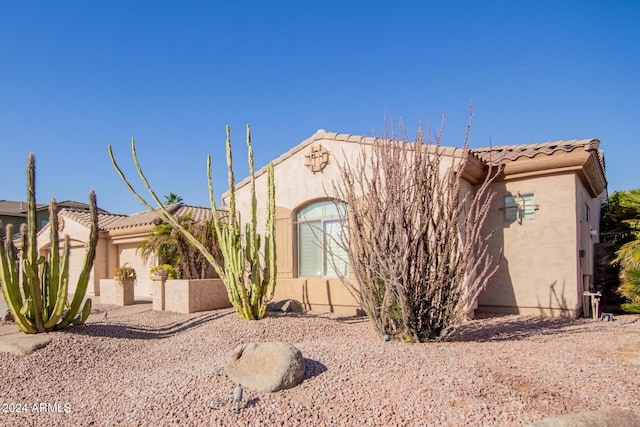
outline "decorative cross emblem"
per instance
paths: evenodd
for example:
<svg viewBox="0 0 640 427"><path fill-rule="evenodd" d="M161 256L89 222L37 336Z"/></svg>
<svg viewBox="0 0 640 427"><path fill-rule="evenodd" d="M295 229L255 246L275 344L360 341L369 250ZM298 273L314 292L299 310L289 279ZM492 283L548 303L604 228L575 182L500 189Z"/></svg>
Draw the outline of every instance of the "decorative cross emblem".
<svg viewBox="0 0 640 427"><path fill-rule="evenodd" d="M329 151L321 145L312 146L309 151L305 156L306 159L305 164L314 174L322 171L326 167L329 162Z"/></svg>

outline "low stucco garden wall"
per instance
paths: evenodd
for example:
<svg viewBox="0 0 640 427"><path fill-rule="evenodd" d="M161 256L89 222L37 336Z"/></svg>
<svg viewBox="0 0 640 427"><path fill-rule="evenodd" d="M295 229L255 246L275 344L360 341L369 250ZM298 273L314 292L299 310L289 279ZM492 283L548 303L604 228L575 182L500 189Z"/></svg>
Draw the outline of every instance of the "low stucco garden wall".
<svg viewBox="0 0 640 427"><path fill-rule="evenodd" d="M227 308L232 306L229 301L227 291L222 280L216 279L180 280L167 280L164 284L164 310L181 313L192 313L194 312ZM153 305L155 310L161 310L162 286L162 281L158 280L154 280Z"/></svg>
<svg viewBox="0 0 640 427"><path fill-rule="evenodd" d="M278 278L276 285L273 301L277 301L287 299L293 299L299 301L303 304L304 309L321 312L330 312L348 315L354 315L361 314L361 309L356 301L342 282L338 279L308 278L294 278L288 279Z"/></svg>
<svg viewBox="0 0 640 427"><path fill-rule="evenodd" d="M114 279L100 279L100 290L99 295L101 304L114 305L130 305L134 304L135 297L134 290L134 284L133 279L128 280L122 284Z"/></svg>

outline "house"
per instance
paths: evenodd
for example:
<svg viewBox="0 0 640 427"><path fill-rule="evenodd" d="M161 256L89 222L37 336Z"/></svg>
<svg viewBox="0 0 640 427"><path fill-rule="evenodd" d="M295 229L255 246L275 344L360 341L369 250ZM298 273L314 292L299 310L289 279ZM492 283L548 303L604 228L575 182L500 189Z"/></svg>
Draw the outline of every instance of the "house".
<svg viewBox="0 0 640 427"><path fill-rule="evenodd" d="M136 270L135 297L148 298L152 295L152 283L150 269L157 264L157 260L153 258L145 262L137 252L138 248L152 229L162 221L157 210L147 210L131 215L124 215L99 212L98 217L99 238L96 250L96 257L91 271L87 295L100 295L100 279L113 278L116 269L126 263ZM73 293L83 266L88 245L91 222L90 211L66 208L59 211L58 215L60 239L65 235L69 235L70 240L69 291ZM169 212L178 217L189 215L195 222L210 218L211 212L209 208L190 206L178 203L166 207ZM37 244L41 255L46 255L50 246L50 225L48 224L38 233Z"/></svg>
<svg viewBox="0 0 640 427"><path fill-rule="evenodd" d="M21 224L27 223L27 203L19 201L0 200L0 220L5 228L9 224L13 225L15 233L19 232ZM49 220L49 215L48 204L36 204L36 221L38 230L42 229ZM89 210L88 204L71 200L66 200L56 204L58 212L63 209L67 208L79 210Z"/></svg>
<svg viewBox="0 0 640 427"><path fill-rule="evenodd" d="M485 228L494 232L489 245L495 259L499 261L499 270L479 297L477 309L481 311L575 317L588 313L589 304L583 292L593 290L593 247L599 236L598 230L601 204L606 200L606 181L603 155L597 139L587 139L475 149L471 151L473 161L468 162L468 171L463 176L467 187L473 191L482 180L485 167L499 160L504 166L503 171L490 187L495 194ZM318 238L311 235L308 222L312 221L329 235L337 229L335 207L328 197L334 179L338 178L338 167L347 159L356 159L362 148L371 146L373 138L319 131L273 161L276 192L277 281L275 299L293 298L302 302L307 309L352 314L358 312L359 306L337 276L336 268L342 269L346 277L355 278L347 265L327 262L328 248L316 243ZM250 202L250 181L248 177L236 185L236 202L241 218L248 218ZM264 210L266 195L266 167L256 172L259 225L264 223ZM458 148L445 148L446 155L452 160L462 152ZM327 243L332 239L318 239Z"/></svg>

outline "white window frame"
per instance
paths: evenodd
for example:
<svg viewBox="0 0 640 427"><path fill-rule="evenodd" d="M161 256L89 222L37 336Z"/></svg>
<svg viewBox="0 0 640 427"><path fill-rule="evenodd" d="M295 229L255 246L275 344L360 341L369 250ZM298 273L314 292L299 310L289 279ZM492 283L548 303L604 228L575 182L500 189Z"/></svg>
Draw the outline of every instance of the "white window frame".
<svg viewBox="0 0 640 427"><path fill-rule="evenodd" d="M537 211L539 207L536 203L536 192L524 193L517 192L515 195L511 194L504 195L504 221L516 221L521 224L523 220L535 220Z"/></svg>
<svg viewBox="0 0 640 427"><path fill-rule="evenodd" d="M337 223L343 223L343 228L347 226L344 216L339 214L336 210L346 208L346 204L329 200L319 200L306 205L297 212L297 277L318 277L327 278L344 276L348 275L348 266L347 255L339 245L342 245L342 236L332 236L327 233L327 228ZM305 252L303 248L309 249L309 245L315 245L318 257L313 265L307 266L303 265ZM316 208L331 211L318 215L306 215L305 213ZM330 247L333 241L334 249L341 254L332 253L338 256L338 260L332 260ZM317 267L316 271L312 272L308 271L309 267ZM334 270L341 267L343 271L339 273ZM302 239L310 239L304 243Z"/></svg>

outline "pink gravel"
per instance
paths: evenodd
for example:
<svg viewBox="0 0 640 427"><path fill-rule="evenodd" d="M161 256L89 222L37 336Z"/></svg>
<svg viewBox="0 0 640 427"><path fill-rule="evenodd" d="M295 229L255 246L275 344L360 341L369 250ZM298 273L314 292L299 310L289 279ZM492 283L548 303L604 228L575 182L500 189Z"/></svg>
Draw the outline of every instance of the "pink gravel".
<svg viewBox="0 0 640 427"><path fill-rule="evenodd" d="M639 316L619 316L615 322L549 319L517 316L490 317L468 321L451 342L422 344L385 342L375 334L367 319L324 314L270 314L261 321L242 321L232 309L186 315L152 311L104 320L50 334L52 341L47 347L23 358L3 353L0 371L0 426L113 426L117 425L244 426L519 426L567 413L613 407L640 413L640 368L634 359L625 358L600 343L618 334L640 334ZM240 343L277 340L291 343L300 349L308 364L305 379L299 387L271 394L244 390L241 413L234 415L232 397L235 384L226 378L223 367L227 354Z"/></svg>

